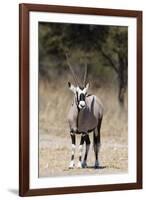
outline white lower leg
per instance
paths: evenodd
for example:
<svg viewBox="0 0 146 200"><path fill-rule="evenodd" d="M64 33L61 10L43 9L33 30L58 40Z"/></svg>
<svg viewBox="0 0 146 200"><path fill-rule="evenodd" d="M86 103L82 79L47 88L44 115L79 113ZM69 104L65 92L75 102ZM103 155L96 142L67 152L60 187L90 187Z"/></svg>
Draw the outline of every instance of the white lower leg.
<svg viewBox="0 0 146 200"><path fill-rule="evenodd" d="M75 146L76 145L72 144L72 153L71 160L69 166L69 168L73 168L75 165L74 159L75 155Z"/></svg>
<svg viewBox="0 0 146 200"><path fill-rule="evenodd" d="M82 162L82 157L83 145L80 145L79 148L79 159L78 166L76 167L81 168L82 168L82 164L81 160Z"/></svg>
<svg viewBox="0 0 146 200"><path fill-rule="evenodd" d="M71 160L69 166L70 169L74 168L75 165L74 160Z"/></svg>

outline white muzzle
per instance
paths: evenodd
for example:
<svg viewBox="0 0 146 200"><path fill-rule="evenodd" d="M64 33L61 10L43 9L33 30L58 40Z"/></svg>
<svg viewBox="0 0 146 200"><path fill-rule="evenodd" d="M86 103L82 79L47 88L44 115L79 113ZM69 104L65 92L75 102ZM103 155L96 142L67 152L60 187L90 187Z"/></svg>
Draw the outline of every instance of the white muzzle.
<svg viewBox="0 0 146 200"><path fill-rule="evenodd" d="M82 109L85 107L85 101L80 101L79 104L79 108Z"/></svg>

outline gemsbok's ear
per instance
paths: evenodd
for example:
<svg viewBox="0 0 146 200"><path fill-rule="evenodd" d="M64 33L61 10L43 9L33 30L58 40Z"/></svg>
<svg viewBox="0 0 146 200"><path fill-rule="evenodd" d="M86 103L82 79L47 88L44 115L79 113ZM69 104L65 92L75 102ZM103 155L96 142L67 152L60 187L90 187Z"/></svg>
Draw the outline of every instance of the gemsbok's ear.
<svg viewBox="0 0 146 200"><path fill-rule="evenodd" d="M84 92L87 93L89 87L89 83L87 83L85 89L84 87Z"/></svg>
<svg viewBox="0 0 146 200"><path fill-rule="evenodd" d="M68 83L69 88L74 94L76 91L76 89L74 85L69 82Z"/></svg>
<svg viewBox="0 0 146 200"><path fill-rule="evenodd" d="M87 83L86 85L86 89L87 91L89 87L89 83Z"/></svg>

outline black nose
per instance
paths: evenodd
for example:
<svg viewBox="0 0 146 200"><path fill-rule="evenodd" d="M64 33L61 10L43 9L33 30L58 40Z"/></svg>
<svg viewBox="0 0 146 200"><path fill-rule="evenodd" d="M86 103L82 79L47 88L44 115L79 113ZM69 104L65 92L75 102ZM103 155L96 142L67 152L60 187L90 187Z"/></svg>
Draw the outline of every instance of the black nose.
<svg viewBox="0 0 146 200"><path fill-rule="evenodd" d="M81 108L84 108L85 106L86 105L81 105Z"/></svg>
<svg viewBox="0 0 146 200"><path fill-rule="evenodd" d="M80 96L80 101L85 101L85 94L81 93Z"/></svg>

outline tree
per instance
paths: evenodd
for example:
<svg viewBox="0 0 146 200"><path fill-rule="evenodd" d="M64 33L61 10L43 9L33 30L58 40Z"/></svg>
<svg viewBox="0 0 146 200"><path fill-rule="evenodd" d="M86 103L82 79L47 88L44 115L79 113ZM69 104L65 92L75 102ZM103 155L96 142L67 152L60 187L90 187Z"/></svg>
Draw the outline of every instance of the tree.
<svg viewBox="0 0 146 200"><path fill-rule="evenodd" d="M123 106L124 102L124 96L127 86L127 79L128 57L128 36L127 27L116 27L114 28L110 27L108 37L106 41L102 46L100 49L100 51L103 56L113 69L117 75L118 79L118 85L119 89L118 96L119 101Z"/></svg>

